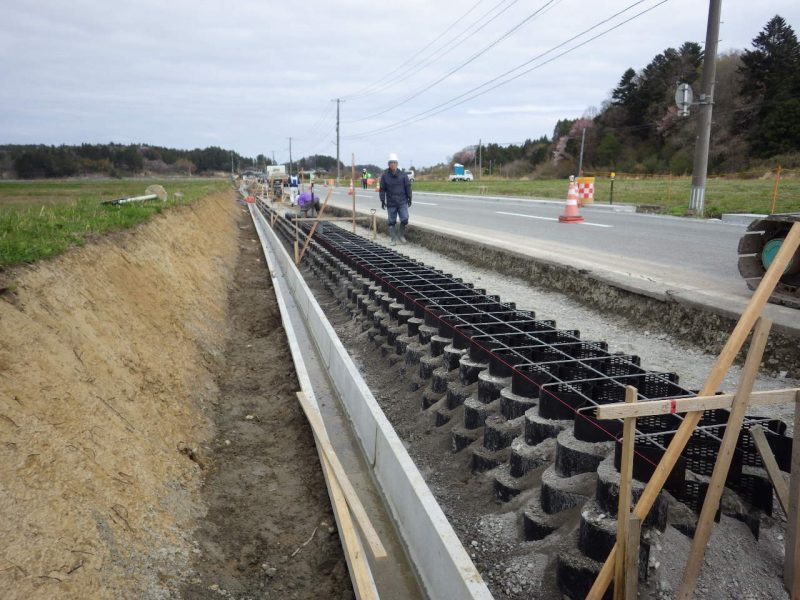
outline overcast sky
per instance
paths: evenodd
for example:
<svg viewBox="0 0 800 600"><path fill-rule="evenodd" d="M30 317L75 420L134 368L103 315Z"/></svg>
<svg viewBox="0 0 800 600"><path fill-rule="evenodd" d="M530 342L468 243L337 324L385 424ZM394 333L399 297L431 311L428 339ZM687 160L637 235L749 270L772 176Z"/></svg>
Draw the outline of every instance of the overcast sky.
<svg viewBox="0 0 800 600"><path fill-rule="evenodd" d="M612 0L600 2L584 0L413 0L395 3L348 0L275 1L159 0L121 2L74 0L0 1L0 143L138 142L182 148L218 145L252 156L261 153L288 161L290 135L294 159L314 153L335 155L335 97L346 99L341 105L341 159L348 165L353 152L357 162L385 164L388 152L399 153L401 165L430 165L479 140L506 143L551 134L557 118L581 116L589 107L600 107L627 67L642 68L662 49L689 41L704 43L708 3L696 0ZM724 0L719 51L748 47L770 17L779 14L800 31L799 0ZM531 72L473 99L468 92L527 62ZM454 99L467 101L415 123L416 116ZM558 55L633 16L633 20L563 56ZM520 73L517 69L495 84Z"/></svg>

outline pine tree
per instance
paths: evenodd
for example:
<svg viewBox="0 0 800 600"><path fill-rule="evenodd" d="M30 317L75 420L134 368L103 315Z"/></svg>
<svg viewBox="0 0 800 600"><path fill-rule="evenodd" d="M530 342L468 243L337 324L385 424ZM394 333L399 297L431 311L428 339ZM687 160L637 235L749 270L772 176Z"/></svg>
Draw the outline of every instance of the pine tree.
<svg viewBox="0 0 800 600"><path fill-rule="evenodd" d="M795 33L782 17L775 15L753 41L753 50L746 50L742 56L742 87L741 94L750 104L749 110L743 112L743 120L747 127L752 152L758 156L767 157L780 153L800 150L800 123L797 119L800 102L800 44Z"/></svg>

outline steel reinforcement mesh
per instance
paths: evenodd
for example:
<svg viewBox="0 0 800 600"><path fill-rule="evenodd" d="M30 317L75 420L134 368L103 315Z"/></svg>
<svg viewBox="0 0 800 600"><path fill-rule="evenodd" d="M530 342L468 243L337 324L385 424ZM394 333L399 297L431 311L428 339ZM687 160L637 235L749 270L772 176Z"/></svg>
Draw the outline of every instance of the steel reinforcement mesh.
<svg viewBox="0 0 800 600"><path fill-rule="evenodd" d="M618 469L622 420L598 421L592 416L597 405L624 401L626 385L637 387L638 402L695 396L697 392L680 386L678 374L642 369L638 356L610 352L606 342L582 340L578 330L557 329L555 320L537 318L533 311L518 310L514 302L502 302L498 296L334 225L324 224L317 229L310 246L324 249L332 257L375 283L427 325L436 328L440 337L450 338L454 347L466 350L471 360L488 364L490 375L510 378L513 393L538 399L539 416L549 419L574 419L574 437L587 442L617 441L615 459ZM758 423L764 428L781 469L789 470L792 440L785 435L786 424L779 420L747 416L738 443L726 485L740 493L751 505L772 514L772 487L763 475L749 473L747 467L763 466L747 430ZM725 428L728 410L706 412L668 479L666 488L698 511L708 486L703 479L712 472ZM636 424L634 477L647 482L683 419L679 414L638 418ZM290 241L295 234L295 224L278 216L275 229ZM298 229L302 241L310 231L311 224L303 223ZM261 210L268 214L272 210L260 204Z"/></svg>

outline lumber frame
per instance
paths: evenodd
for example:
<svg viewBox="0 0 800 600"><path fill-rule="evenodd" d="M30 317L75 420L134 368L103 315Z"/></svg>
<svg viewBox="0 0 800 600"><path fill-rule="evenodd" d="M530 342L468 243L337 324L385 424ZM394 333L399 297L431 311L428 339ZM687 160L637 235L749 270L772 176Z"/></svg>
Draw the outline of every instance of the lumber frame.
<svg viewBox="0 0 800 600"><path fill-rule="evenodd" d="M785 541L784 585L790 592L792 600L800 600L800 569L796 563L800 554L800 513L800 444L794 443L792 451L790 480L789 485L789 510L787 514L787 529ZM800 428L800 393L796 395L794 423L796 437Z"/></svg>
<svg viewBox="0 0 800 600"><path fill-rule="evenodd" d="M384 560L387 556L386 551L345 471L338 458L331 444L319 411L308 400L303 392L298 392L297 397L313 431L318 445L331 469L342 491L348 506L361 530L371 554L375 560Z"/></svg>
<svg viewBox="0 0 800 600"><path fill-rule="evenodd" d="M719 409L731 409L734 398L734 393L716 395L691 397L641 402L631 405L624 402L601 405L595 410L595 418L602 420L649 416ZM749 394L748 406L759 406L785 404L793 401L800 388L787 388L779 390L755 391Z"/></svg>
<svg viewBox="0 0 800 600"><path fill-rule="evenodd" d="M700 514L698 519L681 585L675 598L682 600L690 600L694 593L713 526L714 518L718 509L747 408L747 402L757 376L772 324L771 320L762 316L757 323L749 348L739 384L731 409Z"/></svg>
<svg viewBox="0 0 800 600"><path fill-rule="evenodd" d="M774 488L780 504L785 514L789 517L789 494L788 487L785 481L771 449L769 445L763 427L756 425L750 428L749 433L758 451L771 482Z"/></svg>
<svg viewBox="0 0 800 600"><path fill-rule="evenodd" d="M628 546L628 530L631 508L631 487L634 456L635 417L629 417L624 420L623 428L619 492L617 518L617 544L619 551L615 566L614 600L625 600L626 577L626 568L629 562L629 555L636 554L638 564L638 544L634 547ZM625 402L631 404L636 403L638 395L637 389L632 386L625 386Z"/></svg>
<svg viewBox="0 0 800 600"><path fill-rule="evenodd" d="M637 600L638 596L639 558L639 553L641 529L641 521L635 514L630 514L628 518L628 522L626 530L626 545L625 568L625 600Z"/></svg>
<svg viewBox="0 0 800 600"><path fill-rule="evenodd" d="M708 396L716 392L753 326L761 313L786 267L800 245L800 222L796 222L792 226L778 252L763 277L713 366L699 395ZM689 412L672 440L639 499L635 508L635 513L638 518L645 519L668 477L702 416L702 411ZM595 581L587 596L587 600L601 600L613 577L613 568L616 558L617 548L615 544L612 548ZM798 473L800 473L800 452L797 453Z"/></svg>

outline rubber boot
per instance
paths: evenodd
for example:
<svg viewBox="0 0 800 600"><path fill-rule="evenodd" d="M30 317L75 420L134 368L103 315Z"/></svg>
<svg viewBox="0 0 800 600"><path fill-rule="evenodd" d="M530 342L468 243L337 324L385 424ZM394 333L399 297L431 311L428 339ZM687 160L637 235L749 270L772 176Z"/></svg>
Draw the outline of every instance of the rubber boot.
<svg viewBox="0 0 800 600"><path fill-rule="evenodd" d="M396 239L397 238L395 225L390 225L389 227L390 239L390 244L391 246L395 246L397 242Z"/></svg>
<svg viewBox="0 0 800 600"><path fill-rule="evenodd" d="M406 225L402 223L399 226L399 241L402 245L403 244L407 243L407 241L404 234L405 234Z"/></svg>

